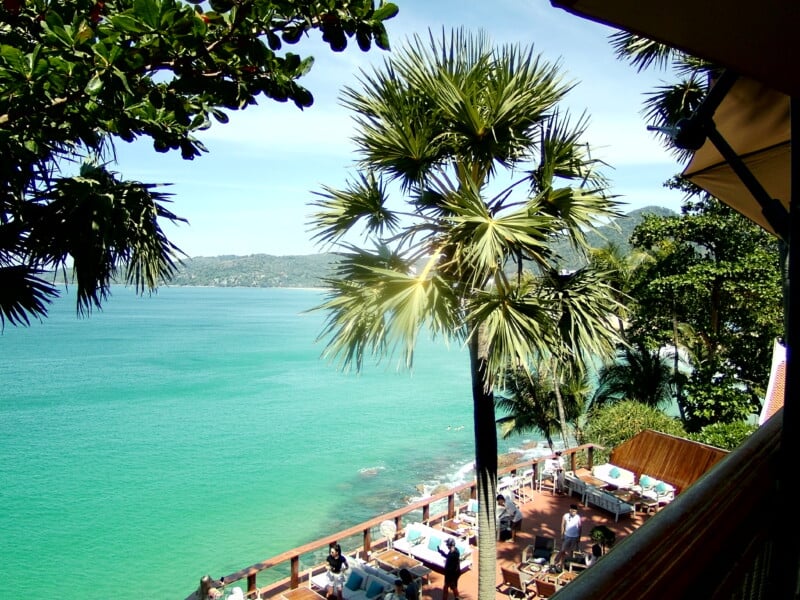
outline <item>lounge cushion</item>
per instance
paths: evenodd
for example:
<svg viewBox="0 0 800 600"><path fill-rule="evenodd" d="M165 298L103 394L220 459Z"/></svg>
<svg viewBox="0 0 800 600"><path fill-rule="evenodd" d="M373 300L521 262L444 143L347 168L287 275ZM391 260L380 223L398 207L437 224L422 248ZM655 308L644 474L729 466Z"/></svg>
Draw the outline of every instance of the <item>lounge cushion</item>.
<svg viewBox="0 0 800 600"><path fill-rule="evenodd" d="M667 492L668 488L664 482L660 482L654 487L655 491L659 493L663 493Z"/></svg>
<svg viewBox="0 0 800 600"><path fill-rule="evenodd" d="M360 574L352 570L349 576L345 585L350 590L354 591L358 590L362 582L363 578Z"/></svg>
<svg viewBox="0 0 800 600"><path fill-rule="evenodd" d="M366 593L367 598L375 598L380 594L384 592L384 586L380 582L376 580L372 580L367 588Z"/></svg>
<svg viewBox="0 0 800 600"><path fill-rule="evenodd" d="M407 537L410 542L414 542L422 537L422 532L416 529L410 529L407 534Z"/></svg>
<svg viewBox="0 0 800 600"><path fill-rule="evenodd" d="M439 547L441 543L441 539L434 535L429 536L428 545L428 549L436 551Z"/></svg>
<svg viewBox="0 0 800 600"><path fill-rule="evenodd" d="M639 485L643 487L644 488L650 487L652 484L652 478L647 475L642 475L639 481Z"/></svg>
<svg viewBox="0 0 800 600"><path fill-rule="evenodd" d="M610 477L615 479L620 477L621 473L618 467L613 467L609 472Z"/></svg>

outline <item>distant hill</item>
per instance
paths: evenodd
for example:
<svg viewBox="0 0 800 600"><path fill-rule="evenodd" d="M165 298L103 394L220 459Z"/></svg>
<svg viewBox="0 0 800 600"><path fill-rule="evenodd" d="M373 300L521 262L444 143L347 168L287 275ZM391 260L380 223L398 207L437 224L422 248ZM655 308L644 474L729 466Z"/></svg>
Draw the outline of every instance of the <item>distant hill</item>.
<svg viewBox="0 0 800 600"><path fill-rule="evenodd" d="M625 252L630 251L629 240L634 229L643 219L645 215L668 216L674 216L678 214L667 208L656 206L651 206L632 211L623 216L613 220L609 225L599 227L597 232L588 232L587 239L591 247L601 247L610 242L616 243ZM566 269L574 269L583 266L583 261L571 248L566 241L555 244L554 251L562 257L561 266Z"/></svg>
<svg viewBox="0 0 800 600"><path fill-rule="evenodd" d="M263 254L256 254L245 256L235 256L197 257L184 260L183 264L167 285L178 286L245 287L321 287L323 278L330 275L330 267L336 257L332 254L295 255L279 256Z"/></svg>
<svg viewBox="0 0 800 600"><path fill-rule="evenodd" d="M335 254L322 254L278 256L262 254L244 256L195 257L186 260L167 285L176 286L239 287L321 287L323 279L330 274L330 266L336 259ZM628 241L633 230L647 213L665 216L677 214L662 207L652 206L633 211L592 233L588 237L592 246L601 246L612 240L628 250ZM555 250L562 257L561 264L564 268L577 268L581 265L578 257L565 242L556 245Z"/></svg>

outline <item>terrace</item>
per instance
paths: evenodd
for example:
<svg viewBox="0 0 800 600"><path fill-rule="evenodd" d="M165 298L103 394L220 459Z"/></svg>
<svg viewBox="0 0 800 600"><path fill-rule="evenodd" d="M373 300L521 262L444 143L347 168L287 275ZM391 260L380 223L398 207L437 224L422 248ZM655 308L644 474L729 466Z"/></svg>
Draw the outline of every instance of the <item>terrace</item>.
<svg viewBox="0 0 800 600"><path fill-rule="evenodd" d="M719 562L718 555L691 559L681 552L667 553L663 549L707 543L701 535L691 540L705 524L688 514L707 495L711 501L721 493L732 499L743 494L731 481L712 490L718 470L729 468L733 454L722 460L718 450L647 431L645 436L633 440L612 453L612 460L626 461L626 456L650 456L646 468L653 470L660 459L662 464L655 474L678 482L678 472L684 473L678 487L682 491L676 500L658 512L638 512L615 519L613 514L592 506L581 506L584 523L583 551L592 546L587 534L597 525L607 526L616 536L615 548L594 567L558 591L558 598L586 598L597 583L587 583L605 570L624 567L617 580L605 593L621 597L642 598L642 590L660 583L679 590L684 579L678 573L699 571L698 578L705 578L712 570L702 570L703 565ZM380 524L388 519L396 523L398 534L410 522L421 521L437 527L457 514L475 492L475 483L455 488L289 551L224 577L225 584L244 586L247 597L281 598L292 589L308 588L310 577L319 572L329 543L338 541L349 555L370 556L386 548L386 541L379 532ZM581 503L578 497L533 490L528 486L528 501L519 503L524 516L522 531L513 542L498 542L496 562L497 584L502 581L500 568L518 565L522 560L524 550L539 534L559 539L560 519L571 503ZM587 445L569 449L563 453L568 469L575 470L580 465L592 468L595 446ZM473 546L473 568L463 573L459 587L463 599L477 598L478 550ZM501 469L499 475L529 472L533 483L544 462L543 457ZM422 591L422 599L441 600L442 574L433 569ZM716 523L723 544L731 544L741 520L726 524ZM187 600L204 599L206 588L222 583L204 577L199 588ZM744 454L749 467L767 457L747 450ZM763 427L753 438L770 435L770 427ZM496 594L498 600L510 597L504 589ZM288 575L277 579L275 575L288 569ZM301 570L301 560L313 566ZM264 584L258 581L259 576L272 582ZM698 467L702 455L706 462ZM699 501L695 489L701 489ZM659 560L669 554L669 561Z"/></svg>

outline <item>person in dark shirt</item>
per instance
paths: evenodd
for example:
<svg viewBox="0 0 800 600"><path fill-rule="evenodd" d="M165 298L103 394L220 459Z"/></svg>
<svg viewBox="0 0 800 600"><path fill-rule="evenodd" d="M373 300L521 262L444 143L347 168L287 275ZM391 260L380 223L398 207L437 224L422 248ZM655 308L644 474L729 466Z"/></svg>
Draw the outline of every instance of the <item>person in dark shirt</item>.
<svg viewBox="0 0 800 600"><path fill-rule="evenodd" d="M399 576L404 585L404 593L406 600L419 600L419 590L412 574L408 569L403 568L399 572Z"/></svg>
<svg viewBox="0 0 800 600"><path fill-rule="evenodd" d="M459 600L458 581L461 573L460 554L456 547L456 543L453 538L449 538L445 541L448 548L447 554L439 548L439 552L445 557L444 574L444 581L442 595L442 600L448 600L448 590L452 589L453 595L455 600Z"/></svg>
<svg viewBox="0 0 800 600"><path fill-rule="evenodd" d="M349 566L346 559L342 554L340 545L336 543L330 544L329 554L326 559L328 564L328 574L329 584L327 588L327 593L328 597L332 596L335 589L338 600L343 600L343 589L345 578L345 572Z"/></svg>

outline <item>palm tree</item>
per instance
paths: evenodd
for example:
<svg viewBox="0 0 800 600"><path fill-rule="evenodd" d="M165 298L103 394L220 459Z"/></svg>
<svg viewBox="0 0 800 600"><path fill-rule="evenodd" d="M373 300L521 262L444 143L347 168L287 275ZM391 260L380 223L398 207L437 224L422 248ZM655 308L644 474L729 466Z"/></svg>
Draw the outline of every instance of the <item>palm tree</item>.
<svg viewBox="0 0 800 600"><path fill-rule="evenodd" d="M343 189L325 187L318 195L311 224L318 242L338 248L340 259L327 283L330 292L319 308L328 312L321 338L328 340L324 354L344 368L360 369L368 356L378 359L399 350L410 367L417 335L423 327L448 339L465 343L469 349L480 529L479 598L489 600L495 597L497 448L493 383L506 364L530 365L548 350L553 312L525 279L508 275L526 264L547 266L550 240L562 235L578 248L587 248L585 233L601 218L616 214L613 203L603 192L604 181L580 139L587 123L584 118L574 126L554 109L571 87L563 82L558 67L534 55L531 49L509 46L493 49L484 34L472 36L459 31L425 43L418 37L370 73L361 73L361 89L345 88L342 103L354 111L360 174ZM389 184L396 183L401 202L389 202ZM351 240L362 233L371 249L355 246ZM499 191L489 193L489 186L499 184Z"/></svg>
<svg viewBox="0 0 800 600"><path fill-rule="evenodd" d="M506 414L496 420L504 440L512 436L533 432L540 432L544 436L551 451L555 451L553 436L559 434L562 430L554 387L555 379L552 374L546 372L549 361L540 361L538 366L528 370L516 367L510 367L501 375L496 386L495 399L495 407ZM561 384L560 392L567 420L573 424L573 428L577 430L579 423L590 388L586 376L569 378Z"/></svg>
<svg viewBox="0 0 800 600"><path fill-rule="evenodd" d="M654 407L658 407L670 401L673 396L673 387L679 374L674 374L668 358L662 355L659 349L649 350L643 343L638 343L633 347L622 347L616 360L602 367L599 374L598 385L592 400L592 406L596 407L623 400L632 400Z"/></svg>
<svg viewBox="0 0 800 600"><path fill-rule="evenodd" d="M637 269L643 264L651 259L650 255L642 250L634 249L624 250L620 243L609 242L598 248L592 248L590 252L590 263L593 267L606 273L606 279L613 290L613 296L618 305L617 315L618 333L621 338L625 339L625 321L628 311L627 305Z"/></svg>
<svg viewBox="0 0 800 600"><path fill-rule="evenodd" d="M543 300L550 308L554 316L549 355L554 379L553 389L556 401L564 446L568 447L568 418L561 392L562 386L567 382L576 381L583 377L594 361L602 361L613 354L617 337L611 324L612 318L618 311L618 305L613 296L613 289L608 282L608 273L588 266L572 272L561 272L551 268L545 269L540 280Z"/></svg>

